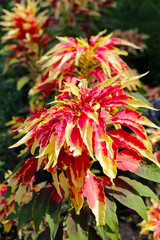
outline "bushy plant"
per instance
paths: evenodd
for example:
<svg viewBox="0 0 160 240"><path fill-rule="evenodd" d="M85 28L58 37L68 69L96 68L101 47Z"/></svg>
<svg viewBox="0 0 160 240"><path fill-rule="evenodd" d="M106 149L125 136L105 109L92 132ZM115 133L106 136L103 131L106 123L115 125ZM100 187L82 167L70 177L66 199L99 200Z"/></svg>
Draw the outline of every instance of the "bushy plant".
<svg viewBox="0 0 160 240"><path fill-rule="evenodd" d="M33 239L108 239L116 240L120 238L117 214L117 202L137 212L147 222L147 209L143 197L149 197L158 201L156 194L148 187L139 181L136 176L156 182L160 181L160 165L153 153L152 144L148 138L145 126L152 128L158 127L142 114L142 108L156 109L134 97L130 92L137 90L135 82L139 84L140 80L145 74L135 76L135 71L131 69L121 57L127 55L127 51L118 46L123 46L138 49L136 45L124 39L113 37L111 33L103 37L106 31L102 31L88 39L80 37L58 37L59 43L52 42L53 46L44 55L45 49L51 37L44 31L49 27L51 15L47 21L47 12L37 13L37 1L30 1L18 3L11 13L5 10L5 31L9 31L3 36L3 41L14 40L16 45L10 44L8 48L14 50L14 54L10 55L9 59L16 58L16 65L23 65L29 72L27 79L31 79L29 86L29 105L26 118L14 117L7 125L12 125L11 130L17 132L16 138L22 137L11 148L25 145L24 149L19 152L19 157L23 156L24 159L16 168L1 186L1 220L8 232L14 220L17 224L20 238ZM88 1L82 10L94 7L99 12L99 6L95 0L93 5ZM25 72L20 80L19 91L27 84ZM57 16L64 15L60 0L56 6L59 11ZM68 2L68 7L74 8L75 4ZM53 1L49 1L45 4L53 4ZM40 16L44 20L40 23ZM42 44L44 37L46 41Z"/></svg>

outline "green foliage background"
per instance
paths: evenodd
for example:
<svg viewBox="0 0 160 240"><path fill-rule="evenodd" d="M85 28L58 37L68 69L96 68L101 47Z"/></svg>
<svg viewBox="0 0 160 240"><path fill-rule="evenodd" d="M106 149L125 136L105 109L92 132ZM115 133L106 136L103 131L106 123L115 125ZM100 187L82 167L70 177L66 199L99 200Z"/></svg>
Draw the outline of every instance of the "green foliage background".
<svg viewBox="0 0 160 240"><path fill-rule="evenodd" d="M0 181L2 181L4 177L4 173L9 169L13 169L17 164L18 160L17 157L17 153L15 150L11 150L8 148L13 142L12 135L8 133L8 129L9 128L4 125L11 120L12 116L18 116L22 114L21 112L25 105L26 105L25 101L26 97L25 91L21 92L17 92L15 77L16 79L19 72L18 72L12 69L8 69L10 70L5 74L3 74L4 64L6 60L7 56L4 53L4 49L3 51L4 46L5 45L0 42ZM1 1L0 4L0 15L1 17L3 13L2 10L3 8L8 9L10 9L12 5L12 1ZM0 40L4 33L0 27Z"/></svg>
<svg viewBox="0 0 160 240"><path fill-rule="evenodd" d="M159 25L160 19L160 0L133 0L135 1L129 0L117 0L117 7L111 10L101 18L99 26L101 26L101 29L107 28L110 32L116 29L120 29L121 31L125 31L129 29L137 29L139 33L143 33L148 35L148 39L144 41L148 48L144 52L140 53L135 56L131 55L125 59L130 66L136 69L141 73L148 71L151 72L144 78L144 82L152 86L159 86L160 80L160 47L160 23Z"/></svg>

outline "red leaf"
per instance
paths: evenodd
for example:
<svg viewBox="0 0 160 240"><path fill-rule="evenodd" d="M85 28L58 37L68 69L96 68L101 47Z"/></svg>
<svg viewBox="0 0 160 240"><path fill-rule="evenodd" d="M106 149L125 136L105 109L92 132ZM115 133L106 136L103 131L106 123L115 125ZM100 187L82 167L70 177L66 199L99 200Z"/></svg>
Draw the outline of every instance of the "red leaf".
<svg viewBox="0 0 160 240"><path fill-rule="evenodd" d="M135 151L139 154L149 159L153 162L157 164L159 167L159 165L156 159L152 153L151 149L150 149L143 144L137 137L133 136L129 133L122 129L115 129L107 132L111 137L114 141L117 146L120 147L125 147L123 148L131 149Z"/></svg>
<svg viewBox="0 0 160 240"><path fill-rule="evenodd" d="M95 175L89 171L88 172L88 173L85 179L84 188L84 192L83 192L85 197L87 197L88 202L91 209L94 208L96 200L97 198L97 200L105 203L103 188L103 187L101 183Z"/></svg>
<svg viewBox="0 0 160 240"><path fill-rule="evenodd" d="M140 149L146 149L146 148L142 142L136 137L134 136L122 129L113 129L115 130L111 130L106 133L109 134L113 139L113 141L115 136L116 140L116 145L117 143L118 147L122 147L122 145L128 148L133 149L139 153L141 152Z"/></svg>
<svg viewBox="0 0 160 240"><path fill-rule="evenodd" d="M88 171L87 175L85 178L84 189L83 193L86 198L87 196L87 199L89 206L94 214L96 219L97 225L104 225L105 223L105 197L103 187L101 183L95 175L89 171Z"/></svg>
<svg viewBox="0 0 160 240"><path fill-rule="evenodd" d="M72 187L74 185L79 189L83 187L84 181L84 177L86 176L87 170L88 170L90 165L89 160L89 156L84 150L82 154L82 155L78 157L74 157L70 155L70 164L66 171L69 182L69 183Z"/></svg>
<svg viewBox="0 0 160 240"><path fill-rule="evenodd" d="M58 134L58 137L56 143L57 147L58 147L62 144L65 134L66 123L66 119L63 119L59 124L58 123L55 129L55 130Z"/></svg>
<svg viewBox="0 0 160 240"><path fill-rule="evenodd" d="M140 165L141 160L142 160L141 156L134 151L129 149L121 151L118 155L117 162L117 167L122 170L124 171L129 170L131 172L135 172L136 170Z"/></svg>
<svg viewBox="0 0 160 240"><path fill-rule="evenodd" d="M119 111L116 115L111 118L111 120L115 123L123 125L128 127L132 130L139 136L143 139L146 139L145 130L143 126L142 127L143 121L145 124L145 119L143 118L141 114L135 111L127 109L122 109L124 110Z"/></svg>
<svg viewBox="0 0 160 240"><path fill-rule="evenodd" d="M10 178L10 183L15 182L16 186L19 186L22 182L23 184L27 183L28 184L31 180L34 175L38 169L37 170L38 162L38 158L36 158L32 157L32 158L27 160L23 166ZM40 167L41 167L45 164L44 163L43 161Z"/></svg>
<svg viewBox="0 0 160 240"><path fill-rule="evenodd" d="M64 199L60 197L56 189L54 189L51 195L51 199L54 201L58 202L59 203ZM64 195L64 192L62 188L60 188L62 196Z"/></svg>
<svg viewBox="0 0 160 240"><path fill-rule="evenodd" d="M75 126L72 130L70 137L70 147L71 145L70 152L72 149L73 153L73 156L76 156L81 155L82 149L83 141L81 137L80 130L76 127Z"/></svg>

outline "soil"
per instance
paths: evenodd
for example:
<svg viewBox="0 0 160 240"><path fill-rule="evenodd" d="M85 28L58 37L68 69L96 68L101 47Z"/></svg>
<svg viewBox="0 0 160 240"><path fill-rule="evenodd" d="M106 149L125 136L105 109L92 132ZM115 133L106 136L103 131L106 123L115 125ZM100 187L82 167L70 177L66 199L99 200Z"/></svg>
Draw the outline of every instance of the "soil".
<svg viewBox="0 0 160 240"><path fill-rule="evenodd" d="M139 236L139 228L137 227L132 223L119 222L121 223L119 223L121 238L121 240L148 240L148 236L146 235Z"/></svg>

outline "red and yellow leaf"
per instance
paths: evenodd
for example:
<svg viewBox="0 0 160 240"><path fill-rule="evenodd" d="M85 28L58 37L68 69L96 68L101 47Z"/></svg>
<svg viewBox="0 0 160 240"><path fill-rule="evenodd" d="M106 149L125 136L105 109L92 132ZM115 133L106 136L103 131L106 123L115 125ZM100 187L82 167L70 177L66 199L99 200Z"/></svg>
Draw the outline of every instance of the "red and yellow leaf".
<svg viewBox="0 0 160 240"><path fill-rule="evenodd" d="M153 162L159 166L160 166L157 160L150 150L146 148L144 144L138 138L134 136L122 129L115 129L107 132L114 140L115 138L116 144L120 147L125 147L131 149L135 151L139 154L149 159Z"/></svg>
<svg viewBox="0 0 160 240"><path fill-rule="evenodd" d="M101 183L95 175L88 170L87 175L85 178L84 188L83 193L85 197L86 197L90 208L95 216L97 225L105 225L105 211L106 207L104 191L103 187Z"/></svg>

